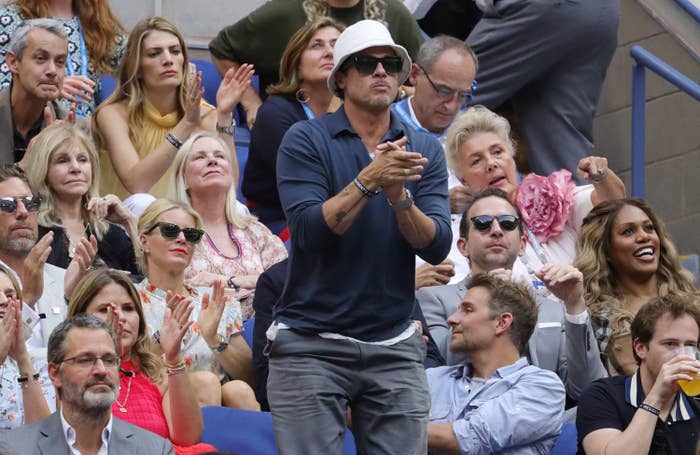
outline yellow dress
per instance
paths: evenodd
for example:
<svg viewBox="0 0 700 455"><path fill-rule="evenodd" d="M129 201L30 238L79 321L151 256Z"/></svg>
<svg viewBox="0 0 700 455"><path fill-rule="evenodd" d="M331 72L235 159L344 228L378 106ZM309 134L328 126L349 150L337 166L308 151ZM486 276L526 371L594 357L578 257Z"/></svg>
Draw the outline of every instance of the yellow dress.
<svg viewBox="0 0 700 455"><path fill-rule="evenodd" d="M144 120L143 127L134 144L139 159L143 159L163 142L168 132L173 129L180 119L177 111L162 115L158 111L148 100L144 99ZM122 184L113 167L109 155L106 150L101 150L100 154L101 170L101 195L114 194L123 200L131 194ZM156 198L162 198L167 197L169 182L173 171L171 166L164 174L151 188L148 192ZM210 104L203 101L202 105L213 108ZM184 142L188 138L177 138Z"/></svg>

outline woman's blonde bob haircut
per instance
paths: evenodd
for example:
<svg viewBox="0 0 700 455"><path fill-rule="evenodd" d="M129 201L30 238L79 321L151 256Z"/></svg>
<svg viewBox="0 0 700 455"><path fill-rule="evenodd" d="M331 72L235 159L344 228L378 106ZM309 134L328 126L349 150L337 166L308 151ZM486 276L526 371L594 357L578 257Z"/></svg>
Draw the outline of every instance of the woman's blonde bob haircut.
<svg viewBox="0 0 700 455"><path fill-rule="evenodd" d="M56 207L54 193L47 181L47 176L52 157L57 153L63 152L75 147L85 151L89 157L92 176L88 190L83 196L81 202L81 217L88 225L92 233L100 240L107 231L109 227L108 223L97 218L93 212L87 210L87 204L92 198L99 197L100 169L98 154L92 141L84 131L78 127L67 122L59 122L46 127L33 141L27 151L26 175L33 192L40 197L42 201L38 215L38 224L47 227L64 227Z"/></svg>
<svg viewBox="0 0 700 455"><path fill-rule="evenodd" d="M447 163L450 169L459 177L461 174L460 170L461 164L460 148L462 144L476 135L484 133L491 133L495 134L502 139L506 146L508 152L511 156L515 156L516 150L516 145L511 137L511 128L508 120L485 107L481 105L476 105L469 108L455 119L447 131L446 135L447 137L445 146Z"/></svg>
<svg viewBox="0 0 700 455"><path fill-rule="evenodd" d="M184 170L187 163L187 158L196 142L200 139L205 138L209 138L215 140L222 148L231 169L233 169L233 164L231 160L231 151L222 138L213 132L201 131L190 136L188 140L184 142L173 160L172 167L174 171L172 175L169 187L168 198L175 202L187 206L190 210L195 211L191 204L191 200L187 184L184 179ZM241 229L246 228L250 223L256 219L254 216L238 214L236 195L237 183L233 177L226 194L226 200L225 213L227 221L235 227Z"/></svg>
<svg viewBox="0 0 700 455"><path fill-rule="evenodd" d="M88 271L76 286L71 296L67 314L67 319L81 313L85 313L97 294L107 285L114 284L121 286L127 293L133 302L139 318L138 332L136 341L131 350L132 359L136 359L142 371L152 380L159 384L162 380L162 369L163 365L158 356L151 351L149 336L146 329L146 323L143 311L143 307L138 292L129 278L125 273L113 269L101 268Z"/></svg>
<svg viewBox="0 0 700 455"><path fill-rule="evenodd" d="M152 230L158 221L159 217L164 213L176 209L180 209L193 217L195 228L202 229L202 220L198 213L192 209L190 205L162 198L153 201L144 211L139 218L137 228L139 236L139 241L134 242L136 259L140 270L144 275L148 275L148 256L144 253L141 240L141 236Z"/></svg>
<svg viewBox="0 0 700 455"><path fill-rule="evenodd" d="M117 76L117 85L112 95L99 106L95 112L94 117L97 121L99 111L105 106L126 100L129 137L132 143L138 143L138 137L143 127L145 114L144 105L145 96L140 73L143 40L153 31L162 31L174 35L178 40L183 56L182 81L178 87L177 106L178 118L182 118L184 114L185 98L185 83L188 79L189 69L189 62L186 44L178 29L172 23L161 17L151 17L138 22L130 33ZM103 148L103 141L100 131L99 125L93 125L93 135L98 149ZM110 125L103 125L107 129Z"/></svg>
<svg viewBox="0 0 700 455"><path fill-rule="evenodd" d="M328 27L334 28L339 32L344 31L344 26L333 19L325 16L307 23L303 26L292 36L285 49L280 61L279 76L279 82L268 87L265 91L270 95L295 95L297 91L301 88L300 68L301 58L304 52L307 48L311 40L318 30Z"/></svg>

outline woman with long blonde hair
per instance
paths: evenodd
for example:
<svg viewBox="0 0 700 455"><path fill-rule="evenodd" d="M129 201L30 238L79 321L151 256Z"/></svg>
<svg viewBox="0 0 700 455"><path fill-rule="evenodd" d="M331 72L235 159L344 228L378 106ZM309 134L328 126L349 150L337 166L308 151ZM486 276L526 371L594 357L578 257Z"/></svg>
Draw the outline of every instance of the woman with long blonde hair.
<svg viewBox="0 0 700 455"><path fill-rule="evenodd" d="M103 197L99 195L100 170L98 156L92 141L80 128L62 121L45 128L33 141L22 163L26 171L26 176L33 191L42 201L38 214L39 232L40 236L52 231L54 236L47 262L58 267L68 268L76 249L83 239L94 241L97 247L98 261L110 267L127 271L134 274L138 274L131 238L136 232L136 219L115 195L108 194Z"/></svg>
<svg viewBox="0 0 700 455"><path fill-rule="evenodd" d="M13 31L25 20L50 17L61 22L68 36L69 48L69 57L66 66L67 73L63 84L62 95L66 104L77 102L77 112L87 117L94 112L101 87L100 78L102 74L114 74L117 70L126 42L125 29L110 7L108 0L12 0L0 10L0 39L0 63L3 63ZM12 74L4 63L0 67L0 87L7 85L11 82Z"/></svg>
<svg viewBox="0 0 700 455"><path fill-rule="evenodd" d="M251 382L251 350L241 335L243 329L239 302L224 294L224 284L216 280L212 286L200 287L190 286L185 279L185 270L190 264L195 247L203 240L204 233L200 216L188 205L164 199L158 199L149 205L140 217L138 225L139 238L136 247L137 260L146 278L136 286L143 304L145 320L155 341L163 330L161 326L164 315L168 308L168 295L172 293L192 301L193 307L191 318L195 321L183 339L183 355L192 375L194 392L200 397L200 403L259 410L253 391L245 382ZM212 382L209 376L212 371L216 376Z"/></svg>
<svg viewBox="0 0 700 455"><path fill-rule="evenodd" d="M176 156L173 163L174 171L170 194L171 199L196 211L202 219L204 234L203 240L196 245L192 259L185 272L185 277L190 284L201 286L212 286L217 281L226 284L228 292L240 301L243 320L248 319L253 315L252 305L253 295L260 274L273 265L287 258L287 252L281 240L253 217L239 214L236 209L236 182L232 176L230 155L226 145L220 138L208 131L195 134L185 143Z"/></svg>
<svg viewBox="0 0 700 455"><path fill-rule="evenodd" d="M182 36L175 26L161 17L153 17L138 22L131 31L118 74L118 83L114 93L96 110L94 136L101 154L103 184L102 192L115 194L122 198L139 193L149 193L156 197L164 197L167 191L170 165L177 150L194 131L201 129L216 132L228 143L230 150L234 150L233 138L234 130L232 111L249 85L253 70L250 65L243 65L236 71L227 71L216 94L217 106L212 106L203 101L202 75L189 63L186 45ZM236 155L232 154L233 173L238 179L238 166Z"/></svg>

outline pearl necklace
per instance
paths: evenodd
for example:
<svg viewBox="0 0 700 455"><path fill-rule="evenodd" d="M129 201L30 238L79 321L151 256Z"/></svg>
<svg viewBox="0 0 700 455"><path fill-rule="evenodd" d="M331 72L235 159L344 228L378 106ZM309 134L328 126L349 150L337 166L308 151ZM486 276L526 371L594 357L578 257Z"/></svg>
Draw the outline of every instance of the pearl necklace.
<svg viewBox="0 0 700 455"><path fill-rule="evenodd" d="M131 386L133 378L136 372L127 370L120 368L119 371L129 377L126 395L123 404L117 399L115 397L115 401L119 407L119 411L123 413L127 413L126 405L128 401L130 393Z"/></svg>

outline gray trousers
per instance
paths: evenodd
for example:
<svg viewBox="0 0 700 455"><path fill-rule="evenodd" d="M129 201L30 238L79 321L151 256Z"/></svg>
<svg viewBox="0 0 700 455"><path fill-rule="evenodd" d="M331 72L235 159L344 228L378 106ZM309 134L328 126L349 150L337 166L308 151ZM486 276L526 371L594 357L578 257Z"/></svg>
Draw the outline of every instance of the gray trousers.
<svg viewBox="0 0 700 455"><path fill-rule="evenodd" d="M619 0L496 0L493 11L486 13L466 40L477 55L479 66L477 75L478 85L474 102L495 109L510 99L521 123L524 139L530 151L529 161L534 172L545 175L562 168L575 172L579 160L591 154L593 147L593 120L605 75L617 45L617 34L620 12Z"/></svg>
<svg viewBox="0 0 700 455"><path fill-rule="evenodd" d="M334 340L301 334L290 330L280 330L269 350L269 373L267 389L275 430L276 441L281 454L307 455L312 454L341 454L346 425L346 408L351 408L353 433L355 437L358 454L379 454L424 455L427 451L427 426L430 404L425 371L422 363L425 352L425 342L417 332L408 339L391 346L377 346L345 340Z"/></svg>

